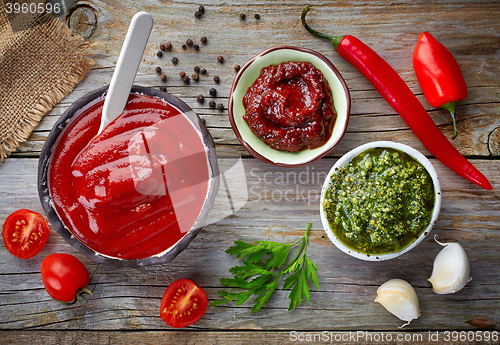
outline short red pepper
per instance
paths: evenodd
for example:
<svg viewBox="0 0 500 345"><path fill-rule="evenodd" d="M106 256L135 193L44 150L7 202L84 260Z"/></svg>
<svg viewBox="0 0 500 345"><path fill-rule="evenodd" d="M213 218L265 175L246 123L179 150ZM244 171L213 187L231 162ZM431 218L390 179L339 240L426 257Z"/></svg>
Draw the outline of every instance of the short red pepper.
<svg viewBox="0 0 500 345"><path fill-rule="evenodd" d="M453 138L457 136L455 113L457 105L467 97L467 86L463 75L457 62L451 53L444 45L439 42L428 32L423 32L420 36L413 54L413 64L416 75L427 100L432 106L448 110L452 116L454 133Z"/></svg>
<svg viewBox="0 0 500 345"><path fill-rule="evenodd" d="M487 190L491 190L492 186L485 176L466 159L458 151L442 133L416 97L396 71L372 49L355 37L350 35L342 36L330 36L312 29L305 23L305 17L310 8L309 4L303 11L301 17L303 26L314 36L327 39L334 45L340 55L348 61L367 78L388 103L403 119L428 150L433 155L446 166L462 177Z"/></svg>

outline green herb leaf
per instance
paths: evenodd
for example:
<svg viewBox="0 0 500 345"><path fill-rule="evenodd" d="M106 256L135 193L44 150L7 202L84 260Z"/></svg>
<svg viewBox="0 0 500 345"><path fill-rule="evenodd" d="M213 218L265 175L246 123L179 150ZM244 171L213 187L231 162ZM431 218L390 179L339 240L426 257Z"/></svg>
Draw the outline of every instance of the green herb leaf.
<svg viewBox="0 0 500 345"><path fill-rule="evenodd" d="M292 310L301 304L303 298L310 302L310 294L309 281L319 290L319 282L317 274L318 268L307 256L307 241L311 223L308 223L304 236L296 242L289 245L271 241L258 241L254 244L241 241L234 241L235 245L225 251L230 255L237 255L238 259L243 259L244 266L234 266L230 270L234 278L223 278L219 280L227 287L244 289L240 292L219 291L218 293L223 299L212 302L209 306L217 306L234 300L238 306L242 304L252 296L256 296L251 313L257 312L266 303L277 288L282 276L284 280L282 288L286 290L291 289L289 296L290 302L288 310ZM280 268L289 260L290 249L300 243L298 251L285 268Z"/></svg>

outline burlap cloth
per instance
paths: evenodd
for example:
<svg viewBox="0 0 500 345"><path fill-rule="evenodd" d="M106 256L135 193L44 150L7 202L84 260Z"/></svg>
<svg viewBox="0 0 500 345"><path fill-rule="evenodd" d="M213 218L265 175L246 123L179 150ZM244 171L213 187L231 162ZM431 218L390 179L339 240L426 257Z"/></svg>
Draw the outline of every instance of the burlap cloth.
<svg viewBox="0 0 500 345"><path fill-rule="evenodd" d="M87 57L91 45L80 37L71 36L71 30L58 19L51 15L41 15L24 13L16 14L8 14L5 6L6 0L0 0L0 161L2 161L23 142L27 139L32 131L38 124L45 113L46 113L72 90L91 68L93 61ZM40 2L33 0L27 2Z"/></svg>

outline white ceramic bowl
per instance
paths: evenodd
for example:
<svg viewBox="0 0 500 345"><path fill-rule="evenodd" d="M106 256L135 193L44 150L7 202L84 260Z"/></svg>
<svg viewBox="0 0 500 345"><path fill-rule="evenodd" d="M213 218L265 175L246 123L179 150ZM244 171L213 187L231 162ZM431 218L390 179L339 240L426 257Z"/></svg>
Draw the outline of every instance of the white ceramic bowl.
<svg viewBox="0 0 500 345"><path fill-rule="evenodd" d="M430 232L439 215L441 204L441 194L440 183L436 171L428 159L418 151L409 146L399 143L388 141L377 141L362 145L350 151L341 157L334 165L329 172L322 187L320 209L320 214L323 227L328 237L335 246L342 251L356 258L369 261L381 261L395 258L409 251L420 243ZM435 202L432 215L431 220L427 228L423 231L421 235L406 247L397 252L385 254L368 254L359 252L347 246L339 240L332 230L326 217L323 205L324 203L325 193L329 186L332 175L336 173L337 169L344 166L356 156L367 150L374 148L392 148L403 152L409 155L422 164L429 174L433 182L435 194Z"/></svg>
<svg viewBox="0 0 500 345"><path fill-rule="evenodd" d="M322 157L334 148L342 138L347 128L350 111L350 95L346 83L336 68L326 57L319 53L309 49L291 46L279 46L267 49L254 57L241 68L232 85L228 108L231 125L236 135L244 147L255 157L261 160L278 166L293 167L302 166ZM243 98L247 90L259 76L262 68L272 65L276 65L289 61L309 62L321 71L328 82L331 89L335 108L337 112L337 117L331 137L324 145L315 149L290 152L276 150L270 147L254 134L243 118L245 111L243 104Z"/></svg>

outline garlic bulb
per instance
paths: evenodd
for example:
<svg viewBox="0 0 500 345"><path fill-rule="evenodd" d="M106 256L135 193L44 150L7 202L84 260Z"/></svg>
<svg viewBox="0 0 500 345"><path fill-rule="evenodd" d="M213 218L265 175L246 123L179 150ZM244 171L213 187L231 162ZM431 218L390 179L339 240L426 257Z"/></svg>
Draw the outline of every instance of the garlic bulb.
<svg viewBox="0 0 500 345"><path fill-rule="evenodd" d="M383 306L390 312L402 320L406 321L408 322L400 327L403 327L409 324L413 319L417 319L420 315L420 312L418 298L416 292L410 284L404 280L400 279L391 279L379 287L377 291L377 296L375 300Z"/></svg>
<svg viewBox="0 0 500 345"><path fill-rule="evenodd" d="M470 275L470 270L469 261L466 253L462 246L458 243L441 243L436 240L436 242L444 247L437 255L434 261L432 274L428 281L430 281L433 287L433 291L438 294L447 294L454 293L460 290L471 280Z"/></svg>

